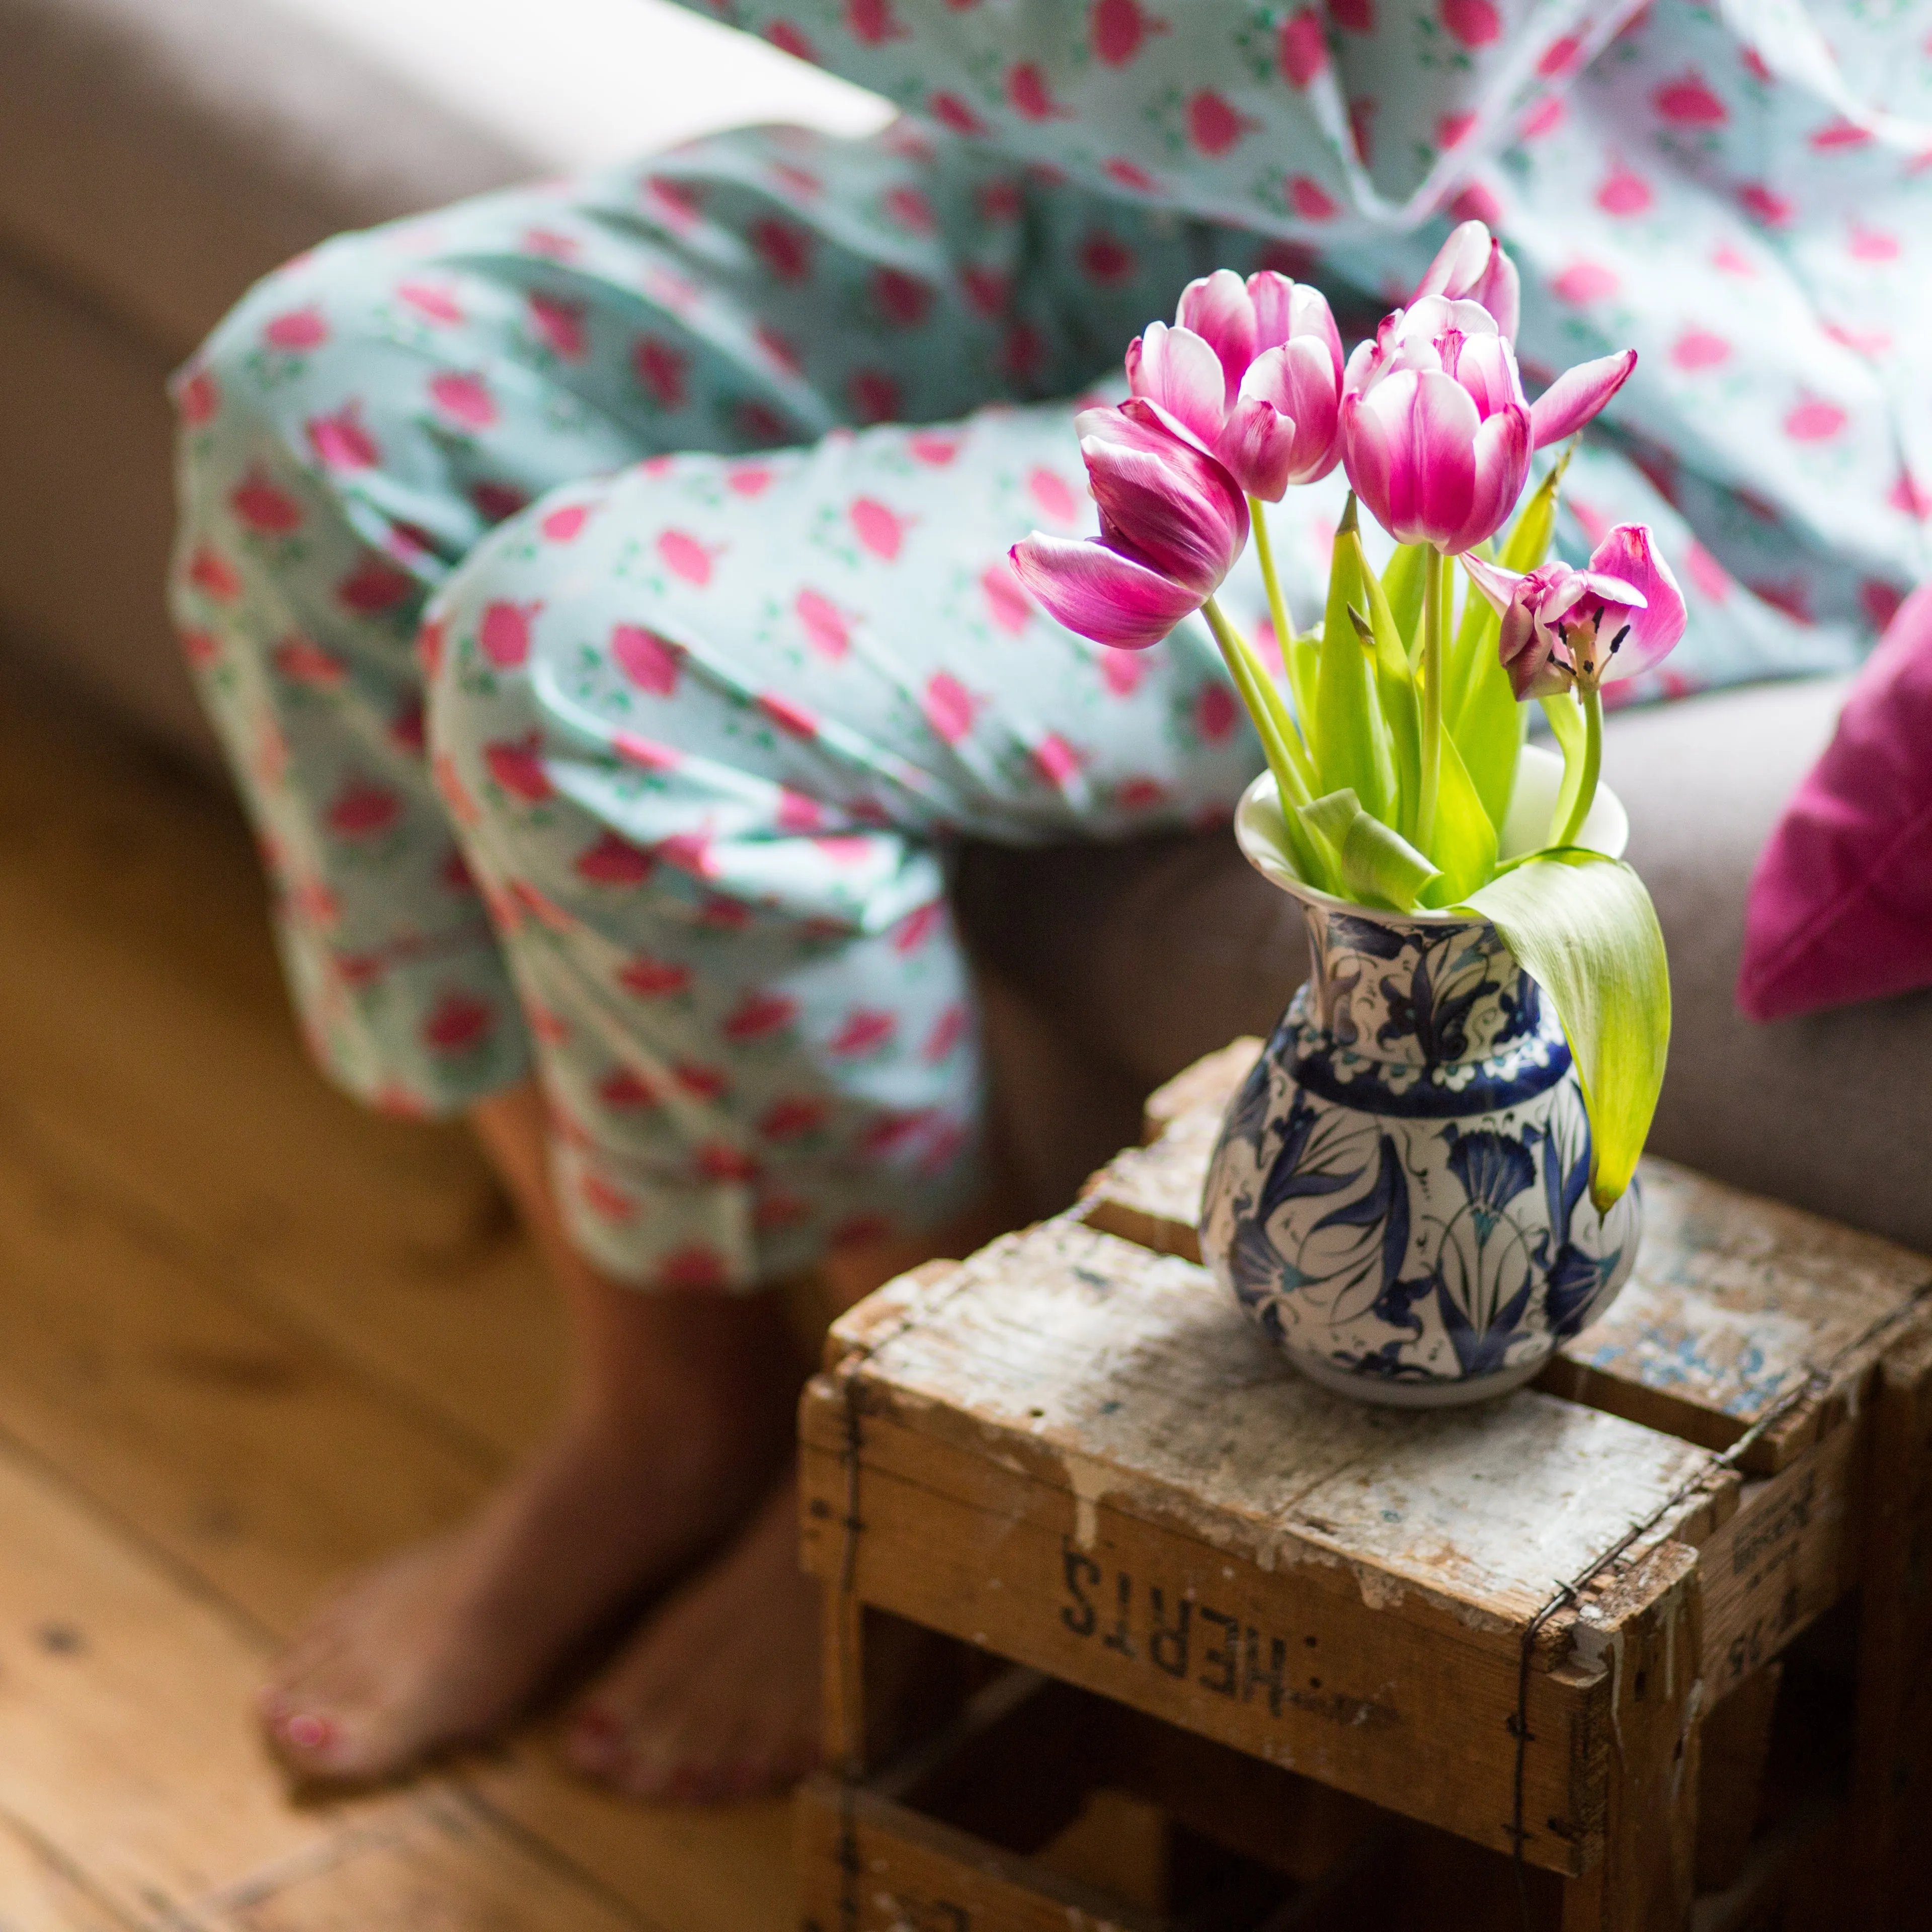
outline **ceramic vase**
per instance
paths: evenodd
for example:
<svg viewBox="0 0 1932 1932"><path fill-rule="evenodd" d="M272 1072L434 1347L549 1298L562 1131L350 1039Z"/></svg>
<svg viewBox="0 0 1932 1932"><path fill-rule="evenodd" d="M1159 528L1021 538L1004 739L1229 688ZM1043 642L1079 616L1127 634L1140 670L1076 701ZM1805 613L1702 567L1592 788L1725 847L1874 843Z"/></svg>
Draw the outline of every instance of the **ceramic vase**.
<svg viewBox="0 0 1932 1932"><path fill-rule="evenodd" d="M1420 1407L1463 1403L1507 1391L1534 1377L1557 1346L1605 1311L1630 1273L1642 1228L1636 1186L1600 1216L1588 1196L1592 1142L1578 1076L1556 1013L1487 922L1441 912L1405 914L1353 905L1305 886L1285 862L1273 779L1252 787L1237 815L1237 835L1251 862L1301 904L1310 932L1311 972L1226 1114L1209 1167L1199 1229L1204 1260L1302 1373L1326 1387L1372 1402ZM1562 774L1554 754L1526 747L1501 847L1504 856L1542 844ZM1601 788L1580 842L1620 856L1628 826L1618 801Z"/></svg>

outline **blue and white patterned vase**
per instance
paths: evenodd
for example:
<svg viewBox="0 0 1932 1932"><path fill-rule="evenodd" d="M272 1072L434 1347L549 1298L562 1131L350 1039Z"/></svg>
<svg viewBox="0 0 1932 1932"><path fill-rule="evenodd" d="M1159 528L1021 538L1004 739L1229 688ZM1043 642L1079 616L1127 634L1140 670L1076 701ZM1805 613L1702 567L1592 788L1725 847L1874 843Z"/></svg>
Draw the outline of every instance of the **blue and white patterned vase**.
<svg viewBox="0 0 1932 1932"><path fill-rule="evenodd" d="M1300 1372L1325 1387L1377 1403L1429 1407L1475 1401L1516 1388L1536 1375L1557 1346L1606 1310L1630 1271L1642 1228L1636 1186L1600 1216L1587 1193L1592 1143L1579 1078L1554 1010L1488 923L1443 913L1402 914L1352 905L1302 884L1282 860L1274 783L1264 777L1242 801L1236 831L1250 861L1301 903L1309 926L1312 972L1226 1113L1210 1164L1199 1228L1204 1259ZM1502 846L1505 856L1541 842L1562 772L1552 754L1526 747ZM1620 803L1602 790L1580 842L1619 856L1628 830Z"/></svg>

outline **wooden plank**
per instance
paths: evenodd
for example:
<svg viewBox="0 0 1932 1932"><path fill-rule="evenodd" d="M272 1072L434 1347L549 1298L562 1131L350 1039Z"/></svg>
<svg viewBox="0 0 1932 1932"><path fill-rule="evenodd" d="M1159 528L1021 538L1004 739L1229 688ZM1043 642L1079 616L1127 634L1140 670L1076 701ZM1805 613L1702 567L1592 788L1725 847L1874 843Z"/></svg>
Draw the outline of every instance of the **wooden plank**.
<svg viewBox="0 0 1932 1932"><path fill-rule="evenodd" d="M1242 1036L1192 1065L1155 1090L1148 1098L1143 1114L1143 1142L1150 1145L1178 1120L1191 1114L1205 1113L1217 1117L1257 1060L1265 1042L1256 1036Z"/></svg>
<svg viewBox="0 0 1932 1932"><path fill-rule="evenodd" d="M332 1090L308 1061L290 1019L268 939L263 887L247 830L230 802L194 777L80 716L12 688L0 711L0 898L8 944L0 959L0 1053L14 1114L72 1169L170 1228L185 1251L205 1255L446 1421L512 1455L530 1444L552 1409L561 1352L557 1324L535 1260L514 1235L482 1160L465 1131L376 1118Z"/></svg>
<svg viewBox="0 0 1932 1932"><path fill-rule="evenodd" d="M309 1338L278 1326L247 1298L213 1285L147 1224L130 1219L62 1173L26 1166L0 1132L0 1269L10 1286L0 1302L0 1423L267 1632L291 1635L335 1576L458 1519L482 1492L490 1474L470 1445L448 1441L432 1418L410 1415ZM734 1932L790 1922L782 1808L774 1804L702 1820L629 1805L572 1778L534 1747L488 1762L476 1776L492 1805L626 1898L652 1910L668 1897L679 1909L666 1922L697 1932ZM250 1724L245 1695L224 1717L244 1736Z"/></svg>
<svg viewBox="0 0 1932 1932"><path fill-rule="evenodd" d="M1221 1544L1120 1510L1104 1496L1077 1540L1066 1491L869 1416L865 1424L860 1532L850 1562L857 1598L1340 1789L1502 1849L1510 1841L1520 1648L1409 1598L1365 1599L1356 1577L1336 1563L1277 1562L1270 1570ZM1594 1666L1580 1677L1559 1665L1568 1627L1559 1619L1531 1680L1528 1856L1559 1870L1582 1869L1597 1847L1603 1739L1586 1720L1606 1675ZM808 1502L826 1505L807 1541L808 1560L822 1574L846 1569L843 1460L809 1416L801 1479Z"/></svg>
<svg viewBox="0 0 1932 1932"><path fill-rule="evenodd" d="M342 1805L290 1808L253 1735L246 1710L262 1662L260 1639L148 1562L13 1453L0 1452L0 1813L129 1923L146 1927L172 1914L193 1924L201 1898L249 1872L326 1848L348 1812ZM377 1813L409 1801L376 1800Z"/></svg>
<svg viewBox="0 0 1932 1932"><path fill-rule="evenodd" d="M293 1859L200 1902L200 1914L211 1932L553 1932L565 1922L572 1932L654 1932L654 1920L560 1870L539 1848L508 1834L453 1790L428 1794L386 1828L363 1828L321 1856Z"/></svg>
<svg viewBox="0 0 1932 1932"><path fill-rule="evenodd" d="M1739 1495L1738 1508L1701 1542L1704 1650L1702 1667L1710 1700L1721 1700L1856 1586L1862 1549L1867 1435L1862 1429L1836 1431L1773 1477L1747 1484Z"/></svg>
<svg viewBox="0 0 1932 1932"><path fill-rule="evenodd" d="M1163 1932L1162 1916L1132 1906L1088 1884L1012 1854L869 1792L821 1777L802 1786L797 1804L797 1862L804 1888L801 1904L806 1932Z"/></svg>
<svg viewBox="0 0 1932 1932"><path fill-rule="evenodd" d="M587 1783L560 1763L547 1734L515 1738L503 1751L465 1763L458 1781L501 1818L666 1932L790 1932L796 1921L790 1798L775 1798L725 1808L646 1804Z"/></svg>
<svg viewBox="0 0 1932 1932"><path fill-rule="evenodd" d="M1898 1340L1883 1358L1876 1395L1860 1633L1850 1839L1857 1886L1853 1908L1856 1923L1876 1927L1907 1924L1932 1891L1932 1836L1925 1823L1932 1797L1932 1324L1921 1324Z"/></svg>
<svg viewBox="0 0 1932 1932"><path fill-rule="evenodd" d="M201 1576L261 1626L286 1634L299 1627L322 1587L346 1569L452 1523L482 1494L489 1474L472 1450L411 1420L311 1342L272 1325L244 1298L225 1292L61 1173L27 1166L0 1133L0 1414L8 1430Z"/></svg>
<svg viewBox="0 0 1932 1932"><path fill-rule="evenodd" d="M1604 1859L1599 1868L1564 1887L1562 1932L1676 1932L1688 1927L1694 1898L1700 1726L1705 1688L1694 1663L1702 1651L1696 1553L1683 1544L1665 1544L1606 1587L1592 1592L1578 1629L1580 1648L1589 1640L1608 1672L1610 1695L1592 1714L1606 1728L1610 1759Z"/></svg>
<svg viewBox="0 0 1932 1932"><path fill-rule="evenodd" d="M98 1894L83 1873L56 1851L13 1822L0 1816L0 1927L5 1932L136 1932L135 1924Z"/></svg>
<svg viewBox="0 0 1932 1932"><path fill-rule="evenodd" d="M1607 1316L1562 1350L1540 1383L1546 1389L1715 1450L1726 1450L1816 1372L1829 1371L1830 1385L1752 1447L1744 1466L1766 1474L1781 1467L1857 1409L1882 1341L1861 1350L1856 1344L1888 1320L1903 1320L1932 1280L1932 1261L1883 1240L1705 1179L1675 1164L1648 1157L1640 1166L1646 1226L1634 1276ZM1246 1042L1237 1042L1169 1084L1193 1106L1166 1114L1166 1128L1153 1145L1126 1150L1087 1184L1080 1212L1088 1223L1156 1250L1197 1260L1199 1193L1226 1100L1252 1060Z"/></svg>
<svg viewBox="0 0 1932 1932"><path fill-rule="evenodd" d="M1828 1373L1831 1385L1800 1414L1759 1443L1744 1466L1768 1473L1785 1465L1856 1408L1876 1357L1858 1342L1888 1319L1901 1319L1932 1279L1932 1261L1880 1238L1704 1179L1672 1163L1647 1158L1640 1168L1646 1227L1633 1280L1606 1316L1562 1350L1544 1385L1714 1448L1727 1448L1814 1372Z"/></svg>
<svg viewBox="0 0 1932 1932"><path fill-rule="evenodd" d="M1202 1270L1062 1218L993 1244L944 1280L915 1318L878 1342L854 1372L868 1417L902 1414L920 1431L1060 1489L1078 1545L1100 1498L1126 1514L1169 1522L1270 1569L1302 1563L1347 1569L1365 1598L1431 1602L1506 1649L1558 1579L1574 1575L1670 1497L1710 1472L1710 1456L1673 1439L1532 1392L1456 1411L1384 1410L1332 1396L1298 1376Z"/></svg>

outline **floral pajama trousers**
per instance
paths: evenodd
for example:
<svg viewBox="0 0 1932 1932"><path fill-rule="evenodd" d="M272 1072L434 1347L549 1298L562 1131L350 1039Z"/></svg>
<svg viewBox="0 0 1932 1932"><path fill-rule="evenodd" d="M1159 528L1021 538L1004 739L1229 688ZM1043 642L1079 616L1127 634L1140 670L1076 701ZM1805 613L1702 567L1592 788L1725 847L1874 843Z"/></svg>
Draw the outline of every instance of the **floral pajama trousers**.
<svg viewBox="0 0 1932 1932"><path fill-rule="evenodd" d="M1225 817L1260 760L1204 631L1131 658L1073 638L1028 606L1004 554L1028 530L1093 527L1066 401L1192 274L1259 258L1258 241L1066 196L1043 201L1010 164L906 135L848 144L779 130L736 135L591 182L501 195L325 246L257 288L179 380L184 513L175 598L190 658L249 800L272 880L285 965L315 1054L351 1093L392 1111L447 1114L538 1071L550 1111L559 1195L575 1240L608 1272L637 1283L746 1288L810 1264L830 1244L940 1218L980 1186L982 1076L970 988L946 901L947 848L959 834L1010 842L1124 835ZM1318 572L1318 518L1282 533L1305 597Z"/></svg>
<svg viewBox="0 0 1932 1932"><path fill-rule="evenodd" d="M1646 359L1570 472L1560 544L1574 560L1609 521L1648 520L1683 568L1690 634L1645 694L1848 662L1923 568L1925 383L1921 76L1880 56L1892 28L1824 0L1839 68L1792 8L1613 0L1332 1L1267 22L1233 0L1203 0L1185 32L1124 0L1027 0L1024 16L932 0L811 0L812 33L748 1L734 16L926 114L864 142L746 130L598 178L497 196L326 244L256 287L178 377L183 518L172 592L178 628L258 828L287 975L316 1056L349 1091L394 1112L446 1115L536 1074L548 1101L558 1194L574 1240L609 1274L642 1286L746 1290L809 1266L834 1244L937 1220L981 1186L984 1067L945 885L956 841L1113 838L1225 818L1260 755L1198 619L1149 653L1106 652L1030 608L1004 559L1028 529L1092 529L1069 406L1195 274L1269 266L1319 277L1352 332L1411 286L1442 231L1442 203L1499 222L1523 272L1526 370L1635 341ZM1292 606L1315 615L1340 478L1286 503L1271 520ZM1223 602L1256 626L1258 586L1238 574Z"/></svg>

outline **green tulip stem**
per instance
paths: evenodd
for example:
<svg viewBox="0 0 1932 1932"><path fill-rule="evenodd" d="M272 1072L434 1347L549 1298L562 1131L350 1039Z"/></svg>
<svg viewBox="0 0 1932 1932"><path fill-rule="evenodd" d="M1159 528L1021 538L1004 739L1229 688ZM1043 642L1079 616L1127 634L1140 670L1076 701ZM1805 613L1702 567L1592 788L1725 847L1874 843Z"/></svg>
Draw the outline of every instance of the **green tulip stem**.
<svg viewBox="0 0 1932 1932"><path fill-rule="evenodd" d="M1420 771L1414 844L1425 856L1430 856L1439 789L1443 723L1442 685L1448 611L1444 581L1445 559L1432 545L1425 562L1422 621L1422 712L1420 730Z"/></svg>
<svg viewBox="0 0 1932 1932"><path fill-rule="evenodd" d="M1282 817L1295 867L1306 882L1324 891L1334 889L1331 870L1320 844L1302 819L1300 808L1312 802L1312 766L1282 698L1249 646L1210 596L1202 608L1258 734L1278 789Z"/></svg>
<svg viewBox="0 0 1932 1932"><path fill-rule="evenodd" d="M1553 844L1560 848L1576 844L1592 808L1600 776L1603 744L1602 710L1599 689L1594 682L1579 681L1578 690L1585 722L1581 776L1568 816Z"/></svg>
<svg viewBox="0 0 1932 1932"><path fill-rule="evenodd" d="M1288 654L1294 638L1292 624L1280 586L1266 521L1264 506L1261 500L1250 494L1247 500L1257 556L1265 589L1271 620L1286 670Z"/></svg>
<svg viewBox="0 0 1932 1932"><path fill-rule="evenodd" d="M1284 809L1310 802L1320 789L1315 766L1286 701L1246 640L1210 596L1202 609L1262 742L1270 764L1282 784Z"/></svg>

